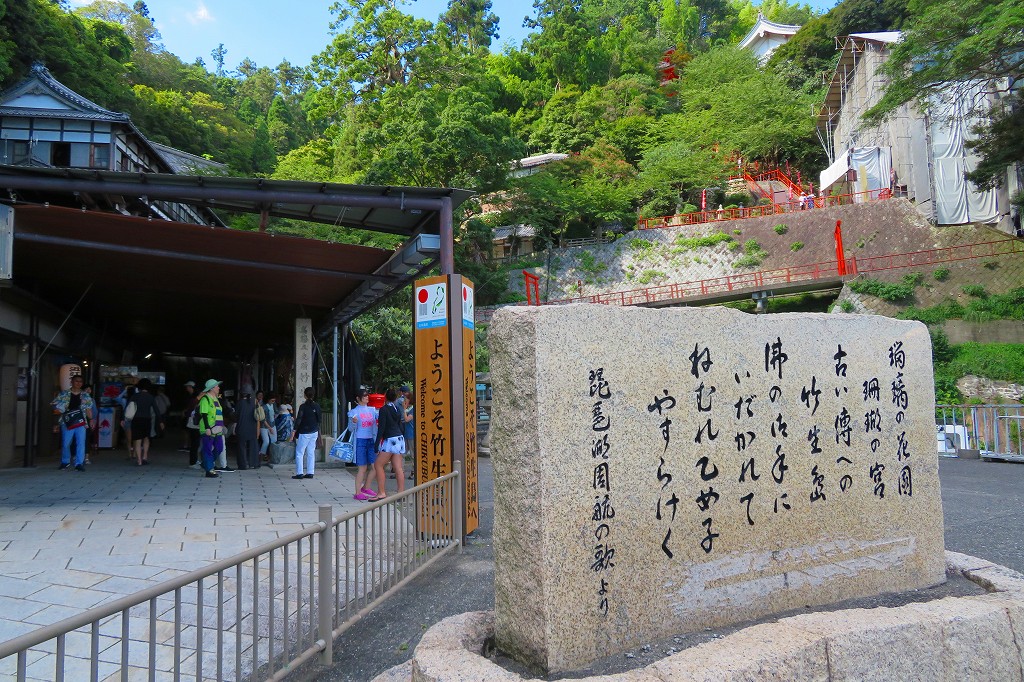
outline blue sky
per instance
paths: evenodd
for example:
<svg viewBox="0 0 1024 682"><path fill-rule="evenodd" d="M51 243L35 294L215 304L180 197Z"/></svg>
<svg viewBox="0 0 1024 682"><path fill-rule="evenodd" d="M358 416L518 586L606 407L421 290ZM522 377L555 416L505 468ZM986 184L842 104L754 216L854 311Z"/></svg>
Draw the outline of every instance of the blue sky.
<svg viewBox="0 0 1024 682"><path fill-rule="evenodd" d="M210 52L223 42L227 51L225 68L233 69L247 56L259 65L274 67L285 58L298 67L307 65L313 55L319 53L330 41L329 24L333 16L328 10L333 0L184 0L145 0L166 48L188 63L201 56L209 67L213 66ZM498 47L510 38L517 44L528 32L521 26L523 17L532 12L532 0L492 0L492 9L500 18ZM447 8L447 0L417 0L403 7L405 11L434 21ZM89 0L71 0L72 7L88 4ZM121 0L130 6L133 0Z"/></svg>
<svg viewBox="0 0 1024 682"><path fill-rule="evenodd" d="M146 0L166 49L188 63L201 56L210 68L213 61L209 53L223 42L227 51L225 67L233 70L246 56L261 66L273 67L286 58L295 66L304 66L329 43L330 0L176 0ZM492 0L492 9L500 19L498 45L491 45L494 50L508 41L517 46L528 32L522 25L523 18L532 12L532 0ZM447 8L447 0L416 0L405 7L405 11L434 21ZM835 4L835 0L810 0L811 6L828 9ZM86 5L89 0L72 0L72 5ZM131 5L132 0L122 0Z"/></svg>

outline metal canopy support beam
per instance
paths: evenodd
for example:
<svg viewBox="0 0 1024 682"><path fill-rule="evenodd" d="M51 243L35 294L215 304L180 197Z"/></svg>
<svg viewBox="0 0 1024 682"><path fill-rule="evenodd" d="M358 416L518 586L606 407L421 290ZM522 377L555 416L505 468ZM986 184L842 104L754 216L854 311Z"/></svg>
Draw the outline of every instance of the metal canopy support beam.
<svg viewBox="0 0 1024 682"><path fill-rule="evenodd" d="M151 256L184 260L191 262L203 262L212 264L244 267L253 265L251 262L225 257L130 246L87 241L87 239L75 239L22 232L16 232L15 236L16 240L71 247L77 249L88 249L142 256ZM398 282L398 277L385 274L373 274L286 265L262 262L258 264L260 268L294 274L313 273L347 279L356 279L385 284Z"/></svg>
<svg viewBox="0 0 1024 682"><path fill-rule="evenodd" d="M340 436L342 429L340 429L339 416L338 374L339 333L338 327L336 324L333 331L332 373L332 428L335 436Z"/></svg>
<svg viewBox="0 0 1024 682"><path fill-rule="evenodd" d="M455 274L454 263L453 229L453 212L452 201L450 197L444 197L440 199L441 205L439 210L440 254L441 274L446 275Z"/></svg>
<svg viewBox="0 0 1024 682"><path fill-rule="evenodd" d="M170 199L184 203L189 200L267 202L301 204L307 204L314 197L319 205L350 206L369 208L413 209L432 211L441 211L447 201L449 216L451 212L451 197L423 198L342 193L311 193L281 190L238 189L149 182L142 184L112 181L6 175L0 177L0 186L10 189L45 191L113 193L134 196L143 194L149 198Z"/></svg>

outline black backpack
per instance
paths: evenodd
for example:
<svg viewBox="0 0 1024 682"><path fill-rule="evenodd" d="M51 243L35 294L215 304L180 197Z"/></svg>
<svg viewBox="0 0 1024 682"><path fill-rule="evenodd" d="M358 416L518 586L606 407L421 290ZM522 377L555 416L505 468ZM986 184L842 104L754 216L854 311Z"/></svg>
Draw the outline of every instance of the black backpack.
<svg viewBox="0 0 1024 682"><path fill-rule="evenodd" d="M200 423L202 417L201 414L200 407L201 401L207 396L200 396L200 397L197 401L195 406L189 416L189 420L202 430L202 427Z"/></svg>

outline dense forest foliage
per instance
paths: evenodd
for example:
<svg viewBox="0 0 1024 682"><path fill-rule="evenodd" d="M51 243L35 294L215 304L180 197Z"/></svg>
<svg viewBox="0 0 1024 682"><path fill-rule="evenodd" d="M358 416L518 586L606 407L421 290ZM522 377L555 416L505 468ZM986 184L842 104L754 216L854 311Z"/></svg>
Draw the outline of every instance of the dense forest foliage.
<svg viewBox="0 0 1024 682"><path fill-rule="evenodd" d="M453 0L435 22L415 17L403 0L340 0L331 5L333 40L307 65L258 65L246 57L232 67L223 46L212 46L209 62L185 63L165 49L145 2L99 0L73 8L64 0L0 0L0 85L8 86L25 76L33 61L43 61L57 79L103 106L126 113L153 140L226 163L233 174L352 183L461 187L508 198L501 213L475 218L479 203L464 208L459 258L469 267L489 249L491 225L528 222L538 228L541 244L633 224L637 216L674 213L699 203L701 191L711 188L715 204L724 200L724 181L739 158L792 167L813 178L827 162L814 128L817 105L836 61L835 36L862 31L909 30L904 65L927 55L928 31L943 31L943 9L959 17L942 36L955 48L993 21L1002 41L974 46L974 64L985 64L985 49L1012 50L1019 78L1022 13L1019 1L970 0L984 16L976 20L956 13L952 0L843 0L826 13L783 0L563 0L536 0L525 24L533 30L519 47L492 50L500 27L488 0ZM736 47L760 13L774 21L804 26L763 68L751 54ZM527 178L509 179L515 159L547 152L568 153L571 157ZM381 238L278 221L273 229L386 244ZM914 96L913 83L885 100L891 106ZM236 227L253 227L251 218L233 217ZM664 79L664 66L671 66L677 78ZM1013 133L1016 118L1001 123Z"/></svg>

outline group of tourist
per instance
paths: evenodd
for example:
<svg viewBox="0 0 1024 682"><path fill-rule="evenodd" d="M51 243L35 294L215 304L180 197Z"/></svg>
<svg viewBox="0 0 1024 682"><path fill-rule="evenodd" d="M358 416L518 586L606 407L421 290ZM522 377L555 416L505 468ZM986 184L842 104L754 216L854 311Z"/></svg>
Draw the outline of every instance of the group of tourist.
<svg viewBox="0 0 1024 682"><path fill-rule="evenodd" d="M87 448L96 446L97 407L92 395L92 386L84 383L84 377L80 375L71 376L69 388L59 392L51 404L58 420L53 430L61 436L61 470L68 469L72 466L72 448L74 448L74 469L81 472L89 462L86 452ZM166 426L166 415L170 403L162 389L154 389L152 382L144 377L137 385L126 388L116 399L123 409L123 418L121 422L128 446L129 460L134 460L137 466L149 465L148 456L151 438L161 436Z"/></svg>
<svg viewBox="0 0 1024 682"><path fill-rule="evenodd" d="M354 431L356 475L354 500L376 502L386 497L386 478L385 467L390 463L399 494L405 489L405 477L403 467L407 441L412 443L413 429L413 410L412 393L408 386L402 386L400 390L390 388L385 392L385 404L378 409L369 406L369 392L361 389L356 396L356 405L347 415ZM370 486L369 469L372 465L377 485L376 492Z"/></svg>
<svg viewBox="0 0 1024 682"><path fill-rule="evenodd" d="M291 404L277 405L277 395L245 390L236 406L222 397L220 380L208 379L197 394L197 383L190 381L183 384L188 397L182 415L186 428L186 438L180 450L189 452L189 467L202 469L208 478L218 478L220 473L235 471L227 464L226 439L229 434L226 417L229 413L235 417L233 432L238 438L238 470L248 470L270 465L269 449L273 442L295 442L295 479L309 479L315 476L315 451L320 442L321 409L314 399L314 388L304 389L304 399L293 419ZM380 409L369 406L369 392L362 388L355 397L356 405L347 414L354 436L356 475L354 500L375 501L386 498L386 468L389 463L400 494L405 488L404 459L407 442L413 441L413 392L404 384L400 389L388 388ZM122 424L129 444L129 456L139 467L147 465L151 438L164 432L169 403L160 388L154 393L152 381L144 378L117 397L124 409ZM73 376L69 388L59 393L51 405L59 416L55 431L61 434L61 469L71 468L74 447L74 469L85 471L87 433L95 427L96 407L82 376ZM371 487L371 466L377 489Z"/></svg>
<svg viewBox="0 0 1024 682"><path fill-rule="evenodd" d="M263 391L244 390L237 404L232 404L221 392L221 382L210 378L197 395L195 381L185 382L187 398L182 415L186 426L186 439L179 451L189 451L189 467L203 469L207 477L216 478L220 473L235 471L227 464L226 439L229 434L227 417L234 416L233 433L237 437L239 450L237 461L239 470L254 470L262 466L270 466L269 449L272 443L292 441L294 436L294 430L290 404L277 405L277 396L272 393L266 396Z"/></svg>

